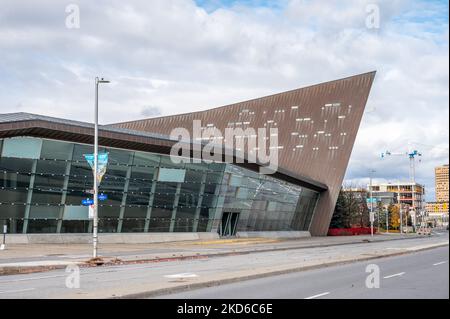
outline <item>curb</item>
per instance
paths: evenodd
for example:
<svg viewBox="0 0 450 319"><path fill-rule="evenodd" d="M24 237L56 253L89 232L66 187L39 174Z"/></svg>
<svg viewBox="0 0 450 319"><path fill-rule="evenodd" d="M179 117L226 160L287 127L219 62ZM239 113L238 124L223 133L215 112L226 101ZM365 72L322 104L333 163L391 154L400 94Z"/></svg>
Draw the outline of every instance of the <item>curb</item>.
<svg viewBox="0 0 450 319"><path fill-rule="evenodd" d="M224 285L243 281L268 277L286 274L303 271L325 268L334 266L366 261L370 260L403 255L415 253L416 252L428 250L440 247L448 246L448 242L444 244L440 243L433 246L421 248L413 251L407 251L392 253L387 255L371 256L369 257L355 258L343 261L337 261L321 264L293 268L273 271L251 275L241 276L220 280L214 280L198 283L189 284L143 292L111 297L106 299L138 299L149 298L169 294L193 290L201 288L205 288Z"/></svg>
<svg viewBox="0 0 450 319"><path fill-rule="evenodd" d="M67 265L47 265L43 266L24 266L0 267L0 276L14 275L19 274L25 274L50 271L57 269L63 269L67 267Z"/></svg>

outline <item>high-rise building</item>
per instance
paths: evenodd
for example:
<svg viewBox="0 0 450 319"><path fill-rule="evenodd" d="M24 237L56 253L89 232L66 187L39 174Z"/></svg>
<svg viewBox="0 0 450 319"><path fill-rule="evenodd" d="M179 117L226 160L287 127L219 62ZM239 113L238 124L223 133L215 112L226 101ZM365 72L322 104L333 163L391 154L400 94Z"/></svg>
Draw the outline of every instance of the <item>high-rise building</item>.
<svg viewBox="0 0 450 319"><path fill-rule="evenodd" d="M395 183L378 183L372 185L372 196L387 204L397 204L399 203L407 207L411 210L415 211L420 212L424 210L424 199L425 189L424 185L418 183L406 182L397 182ZM393 196L389 196L390 193ZM370 185L369 190L370 192Z"/></svg>
<svg viewBox="0 0 450 319"><path fill-rule="evenodd" d="M440 225L448 223L449 211L449 165L447 164L435 168L435 192L436 202L428 202L426 206L427 215L429 220L434 220L436 225Z"/></svg>
<svg viewBox="0 0 450 319"><path fill-rule="evenodd" d="M435 186L436 202L448 202L449 200L449 165L447 164L435 168Z"/></svg>

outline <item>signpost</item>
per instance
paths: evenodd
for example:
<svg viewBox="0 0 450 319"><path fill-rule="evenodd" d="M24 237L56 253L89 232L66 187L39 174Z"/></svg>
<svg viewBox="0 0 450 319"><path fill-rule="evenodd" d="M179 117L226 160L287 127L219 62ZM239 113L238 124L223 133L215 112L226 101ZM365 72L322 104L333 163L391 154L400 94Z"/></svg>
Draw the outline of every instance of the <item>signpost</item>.
<svg viewBox="0 0 450 319"><path fill-rule="evenodd" d="M366 199L367 203L370 204L369 216L370 222L371 232L371 236L373 236L373 226L375 218L375 212L373 212L373 204L377 202L377 199L372 197L370 197Z"/></svg>
<svg viewBox="0 0 450 319"><path fill-rule="evenodd" d="M85 198L87 199L83 199L82 202L81 202L83 206L89 206L88 217L89 219L93 219L94 217L94 200L90 198ZM108 198L106 194L102 193L98 195L98 199L101 201L103 201L107 199Z"/></svg>
<svg viewBox="0 0 450 319"><path fill-rule="evenodd" d="M375 217L375 213L371 211L370 214L370 218L371 236L373 236L373 225Z"/></svg>
<svg viewBox="0 0 450 319"><path fill-rule="evenodd" d="M83 199L82 201L82 205L85 206L89 206L93 204L94 203L93 199L87 198L88 199Z"/></svg>

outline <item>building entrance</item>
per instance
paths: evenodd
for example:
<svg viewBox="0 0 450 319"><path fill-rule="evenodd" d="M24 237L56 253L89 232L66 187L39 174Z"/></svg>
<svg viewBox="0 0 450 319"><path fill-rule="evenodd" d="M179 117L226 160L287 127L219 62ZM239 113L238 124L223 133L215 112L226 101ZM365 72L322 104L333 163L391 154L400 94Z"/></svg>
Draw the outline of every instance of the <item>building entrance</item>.
<svg viewBox="0 0 450 319"><path fill-rule="evenodd" d="M239 213L235 212L224 212L222 216L221 222L218 229L219 235L222 237L228 237L235 236L237 223L239 218Z"/></svg>

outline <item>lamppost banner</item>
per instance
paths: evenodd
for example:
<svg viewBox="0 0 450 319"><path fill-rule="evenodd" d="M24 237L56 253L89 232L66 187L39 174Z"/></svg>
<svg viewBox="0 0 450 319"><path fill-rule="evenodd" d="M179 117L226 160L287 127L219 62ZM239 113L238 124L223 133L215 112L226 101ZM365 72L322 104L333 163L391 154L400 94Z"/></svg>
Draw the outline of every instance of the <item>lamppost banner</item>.
<svg viewBox="0 0 450 319"><path fill-rule="evenodd" d="M104 174L105 174L108 161L108 153L99 153L97 157L98 159L96 177L97 175L97 181L99 185L101 181ZM94 170L94 154L84 154L84 156L87 161L92 169Z"/></svg>

